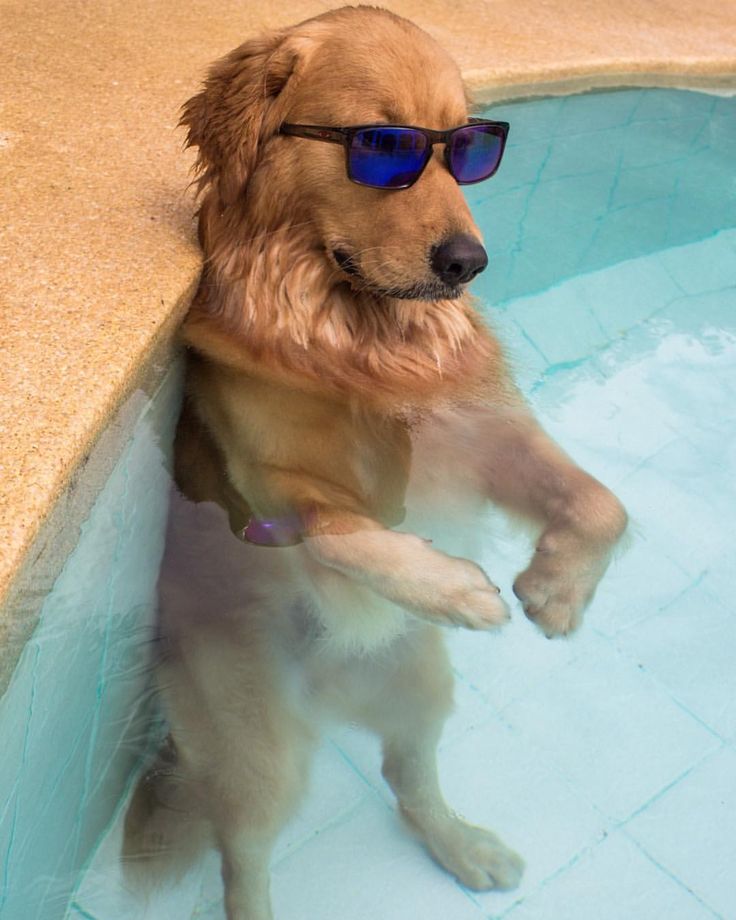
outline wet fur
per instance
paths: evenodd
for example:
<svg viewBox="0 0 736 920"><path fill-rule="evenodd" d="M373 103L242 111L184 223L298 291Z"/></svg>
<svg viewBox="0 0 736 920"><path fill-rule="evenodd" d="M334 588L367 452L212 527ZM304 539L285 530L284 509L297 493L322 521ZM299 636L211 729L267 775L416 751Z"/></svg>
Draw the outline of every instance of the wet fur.
<svg viewBox="0 0 736 920"><path fill-rule="evenodd" d="M186 864L195 856L191 841L210 838L222 853L228 920L269 919L268 861L275 838L303 794L311 755L325 719L356 720L382 737L384 775L396 794L402 815L437 862L471 888L512 887L520 878L522 861L490 832L465 823L444 804L437 780L434 749L452 704L452 677L440 627L491 629L504 625L509 609L476 563L478 515L489 500L528 523L539 535L534 555L514 586L526 612L551 637L575 629L626 523L625 512L610 492L573 464L536 424L509 377L498 342L465 296L444 295L428 264L432 247L457 232L480 236L460 192L437 154L415 187L395 194L362 188L346 180L341 148L277 135L282 121L338 125L385 121L444 129L464 122L468 105L457 67L425 33L391 13L362 6L335 11L245 44L213 66L202 90L183 109L189 144L197 148L205 271L182 334L190 350L186 402L176 440L176 481L160 583L161 654L156 675L172 736L158 760L141 779L127 817L125 853L130 866ZM235 536L252 514L267 518L297 511L305 540L298 546L274 549L246 545ZM336 251L346 251L358 274L342 272Z"/></svg>

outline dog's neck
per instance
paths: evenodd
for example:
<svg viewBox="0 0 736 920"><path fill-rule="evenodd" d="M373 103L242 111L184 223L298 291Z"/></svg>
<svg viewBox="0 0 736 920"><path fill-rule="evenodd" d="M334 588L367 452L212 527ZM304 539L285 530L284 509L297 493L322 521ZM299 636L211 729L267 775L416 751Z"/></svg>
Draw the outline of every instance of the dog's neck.
<svg viewBox="0 0 736 920"><path fill-rule="evenodd" d="M354 289L315 240L313 228L307 223L254 233L248 240L235 242L230 234L202 235L207 259L201 287L185 326L187 342L215 359L253 373L276 377L303 388L307 386L373 402L419 407L477 400L503 375L498 347L467 299L431 301L400 300Z"/></svg>

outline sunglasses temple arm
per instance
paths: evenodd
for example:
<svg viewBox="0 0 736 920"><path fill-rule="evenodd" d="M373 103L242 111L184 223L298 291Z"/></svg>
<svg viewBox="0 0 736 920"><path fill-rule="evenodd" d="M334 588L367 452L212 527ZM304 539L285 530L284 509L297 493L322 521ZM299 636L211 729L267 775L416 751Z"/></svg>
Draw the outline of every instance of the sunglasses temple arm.
<svg viewBox="0 0 736 920"><path fill-rule="evenodd" d="M279 130L281 134L334 143L344 145L347 133L337 128L317 126L300 125L284 123Z"/></svg>

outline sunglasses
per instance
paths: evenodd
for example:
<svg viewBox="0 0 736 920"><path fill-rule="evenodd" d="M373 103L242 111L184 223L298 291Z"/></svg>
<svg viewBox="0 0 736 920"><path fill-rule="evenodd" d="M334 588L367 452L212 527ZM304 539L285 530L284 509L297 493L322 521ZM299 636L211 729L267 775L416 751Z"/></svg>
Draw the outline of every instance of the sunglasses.
<svg viewBox="0 0 736 920"><path fill-rule="evenodd" d="M284 123L279 130L281 134L344 145L348 178L357 184L380 189L403 189L411 187L419 178L429 162L434 144L445 144L444 159L449 172L460 185L473 184L492 177L500 165L510 125L506 122L471 119L469 124L446 131L438 131L417 127L376 124L351 127L330 127Z"/></svg>

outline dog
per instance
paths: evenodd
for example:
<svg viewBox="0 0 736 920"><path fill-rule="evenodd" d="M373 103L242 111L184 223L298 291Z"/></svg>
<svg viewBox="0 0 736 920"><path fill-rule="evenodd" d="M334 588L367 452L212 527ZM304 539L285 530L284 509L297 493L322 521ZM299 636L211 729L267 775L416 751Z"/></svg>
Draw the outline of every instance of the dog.
<svg viewBox="0 0 736 920"><path fill-rule="evenodd" d="M212 67L202 89L182 109L189 146L197 148L200 239L205 259L201 283L182 330L188 353L186 396L175 442L175 480L160 585L160 650L155 674L170 735L137 786L126 818L125 861L183 871L207 839L221 851L227 920L266 920L271 917L268 867L274 841L300 800L321 726L332 717L357 722L381 737L384 776L396 796L401 815L438 863L470 889L513 888L522 875L523 861L491 832L463 821L444 801L437 778L435 750L452 703L452 673L443 641L444 628L498 629L510 614L496 587L475 561L479 516L490 502L535 529L535 551L513 586L527 616L550 638L574 631L627 525L626 511L609 490L575 465L537 424L510 377L500 345L472 305L465 286L488 260L457 181L475 177L462 155L469 104L458 67L428 34L389 11L349 6L246 42ZM501 145L505 128L491 124L471 132L471 143ZM387 133L386 126L417 126L417 132Z"/></svg>

